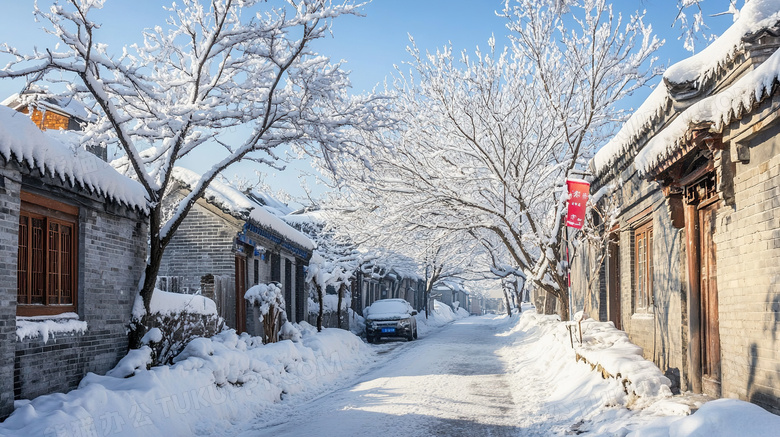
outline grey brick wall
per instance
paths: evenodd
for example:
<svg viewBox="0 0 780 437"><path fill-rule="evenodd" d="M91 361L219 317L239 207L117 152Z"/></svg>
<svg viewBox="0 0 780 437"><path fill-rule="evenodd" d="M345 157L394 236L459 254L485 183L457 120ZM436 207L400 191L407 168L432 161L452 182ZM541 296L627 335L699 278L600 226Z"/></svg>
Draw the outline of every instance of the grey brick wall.
<svg viewBox="0 0 780 437"><path fill-rule="evenodd" d="M780 266L780 148L780 127L776 126L752 141L749 164L737 164L734 180L735 201L733 207L723 207L718 210L715 240L717 254L719 309L722 361L722 395L751 401L780 414Z"/></svg>
<svg viewBox="0 0 780 437"><path fill-rule="evenodd" d="M109 370L128 352L127 328L139 280L145 264L147 229L133 214L117 215L102 211L81 207L79 217L79 279L78 312L80 320L87 321L87 331L82 334L59 334L50 337L46 344L39 337L16 342L14 366L14 394L16 399L27 399L53 392L61 392L73 389L88 372L102 374Z"/></svg>
<svg viewBox="0 0 780 437"><path fill-rule="evenodd" d="M7 164L0 172L2 183L0 187L0 263L0 375L0 418L12 412L14 399L33 398L47 393L68 391L76 387L87 372L103 373L112 368L127 351L128 341L126 331L137 286L145 264L147 232L144 216L116 205L103 203L100 199L58 188L57 181L48 180L43 183L37 178L23 177L12 164ZM78 308L79 319L88 323L86 332L79 334L54 334L44 343L42 338L29 338L19 342L16 337L16 287L19 199L19 193L23 186L27 190L79 206L78 233L79 237Z"/></svg>
<svg viewBox="0 0 780 437"><path fill-rule="evenodd" d="M193 293L200 289L201 279L204 275L222 276L222 282L226 287L221 296L208 296L216 301L220 315L229 327L236 327L235 288L235 262L234 241L237 235L243 228L244 222L201 200L195 204L166 249L159 274L163 276L179 276L181 291ZM280 251L274 244L255 234L248 233L248 237L265 248L269 252L256 257L251 249L246 252L247 270L247 288L255 284L255 260L258 260L257 283L271 283L271 274L270 251ZM285 278L285 259L290 259L293 271L290 276L295 290L295 262L302 262L286 251L281 254L281 281ZM293 294L292 314L288 314L289 320L296 321L294 311L296 298ZM251 333L254 326L254 320L250 320L247 328ZM250 310L246 318L253 317Z"/></svg>
<svg viewBox="0 0 780 437"><path fill-rule="evenodd" d="M2 184L0 188L0 279L0 335L0 418L5 417L13 411L14 389L14 355L16 344L16 334L17 268L16 264L18 239L20 176L17 172L0 167L0 180Z"/></svg>

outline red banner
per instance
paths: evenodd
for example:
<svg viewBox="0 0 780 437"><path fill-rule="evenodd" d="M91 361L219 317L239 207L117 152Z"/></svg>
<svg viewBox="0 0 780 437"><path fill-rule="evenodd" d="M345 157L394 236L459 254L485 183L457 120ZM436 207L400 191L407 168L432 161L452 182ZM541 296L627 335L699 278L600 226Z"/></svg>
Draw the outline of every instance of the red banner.
<svg viewBox="0 0 780 437"><path fill-rule="evenodd" d="M573 228L580 229L582 228L584 221L587 202L589 195L589 189L590 185L587 181L567 179L567 185L569 196L567 211L566 225Z"/></svg>

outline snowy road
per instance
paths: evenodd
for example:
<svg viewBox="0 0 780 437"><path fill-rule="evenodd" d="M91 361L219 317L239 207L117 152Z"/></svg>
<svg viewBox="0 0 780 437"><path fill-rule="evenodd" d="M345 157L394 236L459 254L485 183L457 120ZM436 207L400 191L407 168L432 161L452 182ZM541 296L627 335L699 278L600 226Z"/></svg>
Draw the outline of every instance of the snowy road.
<svg viewBox="0 0 780 437"><path fill-rule="evenodd" d="M391 435L406 436L502 436L517 435L518 412L513 400L507 365L501 357L501 349L507 345L509 337L497 335L507 327L497 319L472 317L454 323L414 342L385 343L375 346L388 357L367 373L358 378L357 382L295 407L280 416L278 411L271 419L260 417L255 423L245 424L237 435L244 436L297 436L306 435L339 436Z"/></svg>

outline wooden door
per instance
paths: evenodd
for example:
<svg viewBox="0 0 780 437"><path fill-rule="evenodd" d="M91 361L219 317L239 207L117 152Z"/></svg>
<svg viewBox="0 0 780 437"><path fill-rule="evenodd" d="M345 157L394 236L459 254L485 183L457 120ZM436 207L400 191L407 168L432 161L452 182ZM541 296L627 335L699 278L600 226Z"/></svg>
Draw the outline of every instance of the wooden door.
<svg viewBox="0 0 780 437"><path fill-rule="evenodd" d="M246 300L243 298L247 290L247 276L246 257L239 255L235 255L235 282L236 314L236 331L239 333L246 331Z"/></svg>
<svg viewBox="0 0 780 437"><path fill-rule="evenodd" d="M699 208L700 240L700 277L701 311L700 316L701 334L702 388L705 394L720 397L721 363L721 358L719 326L716 250L713 240L716 223L716 203Z"/></svg>
<svg viewBox="0 0 780 437"><path fill-rule="evenodd" d="M617 329L622 329L621 308L619 261L619 241L617 233L610 236L607 248L608 252L607 265L607 284L608 306L607 310L608 314L608 320L612 321Z"/></svg>

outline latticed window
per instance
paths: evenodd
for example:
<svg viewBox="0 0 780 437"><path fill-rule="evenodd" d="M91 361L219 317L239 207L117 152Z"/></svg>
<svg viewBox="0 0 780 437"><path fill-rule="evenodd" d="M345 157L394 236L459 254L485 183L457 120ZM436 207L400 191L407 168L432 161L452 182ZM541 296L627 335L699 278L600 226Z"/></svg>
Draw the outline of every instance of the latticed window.
<svg viewBox="0 0 780 437"><path fill-rule="evenodd" d="M634 234L635 240L635 309L646 309L650 307L652 302L651 298L652 294L653 280L653 261L652 250L653 234L652 223L649 222L636 229Z"/></svg>
<svg viewBox="0 0 780 437"><path fill-rule="evenodd" d="M19 220L17 282L17 313L24 316L31 315L48 315L71 311L75 311L77 290L76 278L77 226L77 208L40 196L23 192Z"/></svg>

